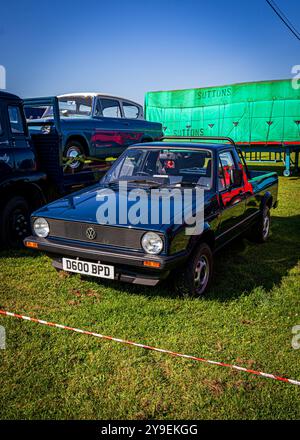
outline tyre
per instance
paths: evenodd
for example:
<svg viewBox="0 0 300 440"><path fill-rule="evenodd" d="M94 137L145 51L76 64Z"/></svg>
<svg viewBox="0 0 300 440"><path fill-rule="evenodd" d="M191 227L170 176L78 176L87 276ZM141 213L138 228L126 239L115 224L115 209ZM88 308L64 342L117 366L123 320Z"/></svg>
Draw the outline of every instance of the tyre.
<svg viewBox="0 0 300 440"><path fill-rule="evenodd" d="M262 212L258 221L255 225L253 225L247 237L249 240L258 243L262 243L266 242L269 236L270 230L270 210L268 206L265 206L262 211Z"/></svg>
<svg viewBox="0 0 300 440"><path fill-rule="evenodd" d="M179 274L175 276L175 289L178 294L190 297L200 297L206 294L210 287L213 275L213 255L211 249L207 243L201 243L197 248L189 259L186 266Z"/></svg>
<svg viewBox="0 0 300 440"><path fill-rule="evenodd" d="M23 246L23 239L31 233L30 222L30 216L29 207L27 202L24 198L19 196L16 196L6 202L6 203L0 214L0 240L2 244L6 247L14 248L18 248Z"/></svg>
<svg viewBox="0 0 300 440"><path fill-rule="evenodd" d="M71 171L75 172L79 171L83 168L84 164L83 159L85 158L86 154L85 149L82 144L78 141L74 140L70 140L67 144L63 154L64 162L64 163L70 161L70 162L66 167L66 171Z"/></svg>

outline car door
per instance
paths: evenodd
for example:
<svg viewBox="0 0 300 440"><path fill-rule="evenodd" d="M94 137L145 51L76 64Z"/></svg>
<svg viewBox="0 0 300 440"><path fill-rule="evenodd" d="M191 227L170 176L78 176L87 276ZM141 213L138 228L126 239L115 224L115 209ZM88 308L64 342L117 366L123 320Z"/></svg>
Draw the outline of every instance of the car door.
<svg viewBox="0 0 300 440"><path fill-rule="evenodd" d="M6 179L9 175L13 173L14 169L14 156L13 151L10 140L8 123L7 110L6 103L0 101L0 182Z"/></svg>
<svg viewBox="0 0 300 440"><path fill-rule="evenodd" d="M128 146L141 141L144 135L146 140L148 136L145 133L149 127L147 127L147 122L143 118L143 108L137 104L133 103L129 101L122 100L122 106L125 124L126 136L124 139L125 145Z"/></svg>
<svg viewBox="0 0 300 440"><path fill-rule="evenodd" d="M12 101L8 103L7 108L8 123L10 136L10 142L14 157L16 171L21 172L25 172L34 171L36 167L35 156L34 152L30 145L28 131L25 118L23 107L21 102L16 102Z"/></svg>
<svg viewBox="0 0 300 440"><path fill-rule="evenodd" d="M94 115L94 119L97 120L95 131L92 138L94 155L99 158L119 156L127 146L126 141L126 134L128 130L128 125L123 117L121 105L119 100L115 98L103 97L98 97L95 107Z"/></svg>
<svg viewBox="0 0 300 440"><path fill-rule="evenodd" d="M218 187L221 209L221 217L217 234L218 246L221 245L230 240L240 232L240 225L244 222L245 208L245 193L243 181L242 180L240 186L236 186L233 181L233 170L239 169L232 150L228 149L220 152L218 156L218 174L217 178L218 182Z"/></svg>

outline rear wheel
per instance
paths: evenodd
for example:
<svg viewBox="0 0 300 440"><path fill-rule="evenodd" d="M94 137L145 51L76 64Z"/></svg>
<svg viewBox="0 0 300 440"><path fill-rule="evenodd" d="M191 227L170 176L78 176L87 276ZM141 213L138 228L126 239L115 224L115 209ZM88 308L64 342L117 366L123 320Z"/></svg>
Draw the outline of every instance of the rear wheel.
<svg viewBox="0 0 300 440"><path fill-rule="evenodd" d="M80 171L83 167L84 164L83 161L85 157L85 150L83 146L80 142L75 140L70 140L67 144L63 154L64 160L66 167L66 171Z"/></svg>
<svg viewBox="0 0 300 440"><path fill-rule="evenodd" d="M254 224L251 229L248 235L249 240L254 241L252 242L262 243L266 242L269 236L270 230L270 210L268 206L264 206L263 210L257 223Z"/></svg>
<svg viewBox="0 0 300 440"><path fill-rule="evenodd" d="M4 207L0 215L0 239L3 244L8 247L17 248L21 247L23 244L23 240L26 236L30 235L30 218L29 207L27 202L24 197L16 196L9 200Z"/></svg>
<svg viewBox="0 0 300 440"><path fill-rule="evenodd" d="M213 274L213 257L211 249L207 243L201 243L197 248L190 258L186 266L176 277L175 284L175 288L178 293L184 296L200 297L206 294L209 290Z"/></svg>

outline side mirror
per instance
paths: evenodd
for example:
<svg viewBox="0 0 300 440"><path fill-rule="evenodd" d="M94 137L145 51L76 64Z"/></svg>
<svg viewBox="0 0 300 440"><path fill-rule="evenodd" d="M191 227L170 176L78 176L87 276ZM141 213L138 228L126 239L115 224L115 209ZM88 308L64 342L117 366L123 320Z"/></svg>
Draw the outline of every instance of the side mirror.
<svg viewBox="0 0 300 440"><path fill-rule="evenodd" d="M243 180L243 171L240 169L232 169L231 172L231 180L232 184L234 187L238 187L242 186Z"/></svg>

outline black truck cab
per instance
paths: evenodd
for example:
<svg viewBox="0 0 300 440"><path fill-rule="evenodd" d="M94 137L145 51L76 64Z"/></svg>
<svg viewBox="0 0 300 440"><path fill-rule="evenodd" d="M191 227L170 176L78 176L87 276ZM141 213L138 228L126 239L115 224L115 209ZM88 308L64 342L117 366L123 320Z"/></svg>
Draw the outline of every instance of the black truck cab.
<svg viewBox="0 0 300 440"><path fill-rule="evenodd" d="M1 243L10 246L16 246L29 231L29 216L31 211L40 206L46 201L44 194L44 187L46 179L46 174L37 170L36 154L31 144L23 108L23 102L18 96L2 91L0 93L0 239Z"/></svg>
<svg viewBox="0 0 300 440"><path fill-rule="evenodd" d="M19 170L33 171L36 169L35 156L34 152L30 149L29 136L27 126L24 115L22 101L15 95L4 92L0 92L0 180L2 184L3 179Z"/></svg>

